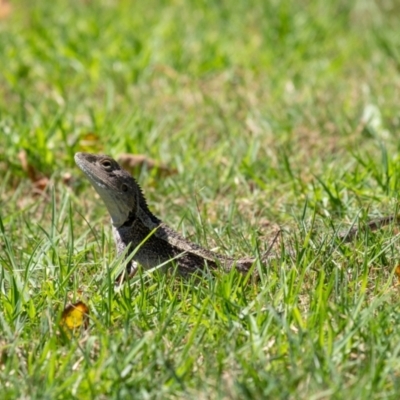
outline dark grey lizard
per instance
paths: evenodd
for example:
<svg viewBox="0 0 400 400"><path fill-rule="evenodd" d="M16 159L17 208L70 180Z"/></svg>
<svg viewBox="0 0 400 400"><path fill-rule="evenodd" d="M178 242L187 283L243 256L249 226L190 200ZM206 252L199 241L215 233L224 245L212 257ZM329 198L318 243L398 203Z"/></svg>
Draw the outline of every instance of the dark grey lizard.
<svg viewBox="0 0 400 400"><path fill-rule="evenodd" d="M128 254L136 250L131 262L127 265L127 274L131 277L136 271L138 263L148 269L173 261L177 266L179 274L185 275L207 268L214 269L220 266L227 272L234 267L241 272L248 272L254 263L255 258L245 258L237 259L222 255L204 248L185 239L154 215L149 209L141 189L136 180L113 159L105 155L97 155L86 153L76 153L75 158L76 163L85 174L101 198L107 208L112 220L114 238L119 256L129 246ZM268 252L262 258L264 260L272 256Z"/></svg>
<svg viewBox="0 0 400 400"><path fill-rule="evenodd" d="M78 166L85 174L101 198L107 208L112 220L113 232L118 255L122 254L129 245L128 254L137 251L127 266L127 273L130 277L136 272L138 262L146 269L154 268L162 264L168 265L170 260L174 260L180 274L184 276L207 268L214 269L220 266L227 271L234 268L243 273L248 272L255 262L255 258L244 258L236 259L205 249L200 246L185 239L154 215L149 209L141 189L136 180L113 159L106 155L98 155L86 153L77 153L74 158ZM371 222L367 225L372 231L399 218L395 216L389 216ZM344 241L351 241L358 233L358 228L353 228L338 237ZM274 257L268 250L260 259L264 262Z"/></svg>

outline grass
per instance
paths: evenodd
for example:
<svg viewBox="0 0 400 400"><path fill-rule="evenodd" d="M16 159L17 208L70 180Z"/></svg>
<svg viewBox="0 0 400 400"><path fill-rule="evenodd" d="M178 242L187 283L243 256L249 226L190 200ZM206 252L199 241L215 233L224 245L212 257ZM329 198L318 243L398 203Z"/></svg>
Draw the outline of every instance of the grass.
<svg viewBox="0 0 400 400"><path fill-rule="evenodd" d="M397 399L400 388L398 367L400 351L398 283L399 237L394 225L376 233L365 232L349 245L336 239L336 232L357 223L361 226L371 218L396 212L399 186L400 78L399 4L395 1L236 1L74 1L55 0L51 2L19 0L11 3L11 13L0 12L0 247L0 387L3 398L196 398ZM117 290L112 279L123 266L116 256L105 208L72 160L76 151L104 152L114 156L124 152L144 154L179 171L176 175L161 177L153 170L142 169L137 175L153 212L198 243L230 255L252 255L267 248L276 225L285 227L285 245L294 247L298 253L263 267L260 282L249 282L234 272L201 281L175 279L143 272ZM91 308L89 329L65 338L60 331L60 318L65 305L82 300Z"/></svg>

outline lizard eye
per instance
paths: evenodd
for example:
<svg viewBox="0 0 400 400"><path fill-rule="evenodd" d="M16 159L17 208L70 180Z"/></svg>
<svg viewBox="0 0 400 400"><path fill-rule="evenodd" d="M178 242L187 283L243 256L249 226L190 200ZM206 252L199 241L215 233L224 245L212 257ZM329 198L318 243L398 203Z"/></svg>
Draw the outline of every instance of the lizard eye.
<svg viewBox="0 0 400 400"><path fill-rule="evenodd" d="M123 192L127 192L128 190L128 186L125 184L123 184L121 185L121 189Z"/></svg>
<svg viewBox="0 0 400 400"><path fill-rule="evenodd" d="M111 161L107 160L103 160L101 163L104 168L108 171L111 170L112 165Z"/></svg>

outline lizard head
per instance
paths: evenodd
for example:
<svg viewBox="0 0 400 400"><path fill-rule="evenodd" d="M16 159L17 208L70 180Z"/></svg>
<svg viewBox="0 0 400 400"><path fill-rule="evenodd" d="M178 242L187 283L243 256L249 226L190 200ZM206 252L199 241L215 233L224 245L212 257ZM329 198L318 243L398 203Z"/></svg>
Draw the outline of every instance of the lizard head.
<svg viewBox="0 0 400 400"><path fill-rule="evenodd" d="M84 173L105 204L111 217L113 225L117 228L124 224L128 219L130 212L136 212L139 202L139 197L141 193L140 187L132 176L126 171L113 159L106 155L98 155L86 153L75 153L75 161L78 166Z"/></svg>

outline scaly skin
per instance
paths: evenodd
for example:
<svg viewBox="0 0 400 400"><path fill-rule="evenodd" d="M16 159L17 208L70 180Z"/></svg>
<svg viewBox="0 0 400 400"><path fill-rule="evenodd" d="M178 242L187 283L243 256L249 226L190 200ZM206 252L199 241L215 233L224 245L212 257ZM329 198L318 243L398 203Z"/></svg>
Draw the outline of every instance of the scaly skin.
<svg viewBox="0 0 400 400"><path fill-rule="evenodd" d="M255 262L255 258L245 258L237 259L225 256L206 249L185 239L154 215L149 209L141 189L133 177L126 171L113 159L106 155L97 155L86 153L76 153L75 158L76 164L82 170L98 193L107 208L112 220L113 230L118 256L128 248L126 257L135 252L127 267L128 277L136 272L138 262L147 270L163 264L165 269L173 262L177 267L180 274L185 276L195 272L201 271L205 268L215 269L221 266L226 272L234 268L243 273L247 273ZM367 225L367 229L375 230L392 222L399 222L400 216L392 215L371 221ZM346 232L338 234L338 238L344 242L351 242L359 233L359 228L352 228ZM276 257L268 251L260 259L264 262ZM277 235L271 245L275 242Z"/></svg>
<svg viewBox="0 0 400 400"><path fill-rule="evenodd" d="M203 248L198 245L187 240L151 213L141 190L134 178L109 156L84 153L76 153L75 158L76 164L85 174L101 198L108 210L112 220L114 237L118 255L124 252L129 245L127 256L136 250L133 256L133 262L128 263L127 271L129 276L133 275L136 271L138 262L146 269L151 269L165 263L164 269L169 265L171 260L177 265L178 272L184 276L207 268L215 269L220 266L226 271L236 268L240 272L247 273L256 259L248 258L234 259ZM263 262L272 257L268 252L262 258Z"/></svg>

